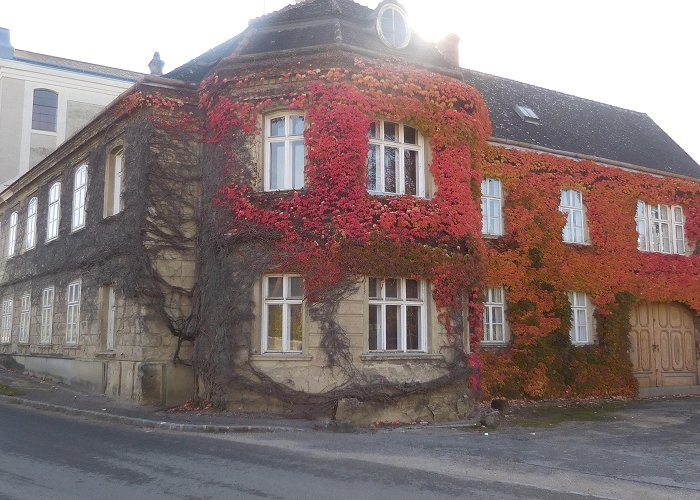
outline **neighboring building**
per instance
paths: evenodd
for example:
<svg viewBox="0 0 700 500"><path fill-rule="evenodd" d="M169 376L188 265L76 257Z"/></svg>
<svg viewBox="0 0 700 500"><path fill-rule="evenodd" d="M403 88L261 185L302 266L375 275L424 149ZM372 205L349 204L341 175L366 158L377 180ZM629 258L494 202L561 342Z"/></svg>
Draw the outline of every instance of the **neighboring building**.
<svg viewBox="0 0 700 500"><path fill-rule="evenodd" d="M10 31L0 27L0 184L5 185L37 164L65 140L90 121L112 100L131 86L142 74L134 72L16 49L10 44Z"/></svg>
<svg viewBox="0 0 700 500"><path fill-rule="evenodd" d="M401 5L386 0L373 10L348 0L309 0L252 21L244 32L163 77L147 76L14 184L0 206L2 230L0 351L32 372L49 375L98 391L146 402L175 403L197 393L242 409L330 415L362 422L393 420L447 420L464 417L473 407L472 393L481 378L485 395L530 398L636 394L639 387L697 391L700 294L700 167L645 115L458 67L456 40L450 37L437 48L411 34Z"/></svg>

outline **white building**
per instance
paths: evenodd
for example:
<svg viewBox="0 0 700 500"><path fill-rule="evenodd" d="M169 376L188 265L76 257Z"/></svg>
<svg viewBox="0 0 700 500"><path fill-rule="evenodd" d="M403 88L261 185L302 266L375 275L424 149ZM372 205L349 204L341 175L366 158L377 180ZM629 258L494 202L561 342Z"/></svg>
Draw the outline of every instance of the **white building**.
<svg viewBox="0 0 700 500"><path fill-rule="evenodd" d="M0 28L0 190L8 185L43 159L67 138L79 130L117 96L130 87L142 74L134 72L16 49L11 45L9 29Z"/></svg>

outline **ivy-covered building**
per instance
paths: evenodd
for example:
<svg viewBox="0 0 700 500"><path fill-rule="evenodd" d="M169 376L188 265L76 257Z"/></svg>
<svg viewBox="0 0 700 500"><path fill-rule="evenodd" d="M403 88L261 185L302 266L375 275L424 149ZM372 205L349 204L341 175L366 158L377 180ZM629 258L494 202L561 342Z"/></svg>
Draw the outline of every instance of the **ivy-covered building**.
<svg viewBox="0 0 700 500"><path fill-rule="evenodd" d="M362 422L385 420L447 420L465 417L478 397L546 398L636 394L672 387L677 391L697 392L700 295L700 167L645 115L458 67L457 40L450 36L436 46L411 33L403 7L388 0L371 9L347 0L307 0L254 20L244 32L162 77L148 76L15 184L0 205L2 260L0 352L28 370L143 402L173 403L197 394L242 409L330 415Z"/></svg>

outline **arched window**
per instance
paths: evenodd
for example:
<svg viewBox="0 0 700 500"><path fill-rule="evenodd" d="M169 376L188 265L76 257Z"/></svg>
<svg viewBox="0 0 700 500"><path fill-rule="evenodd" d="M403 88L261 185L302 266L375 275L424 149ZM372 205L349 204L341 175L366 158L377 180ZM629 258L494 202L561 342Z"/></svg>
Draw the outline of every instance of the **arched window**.
<svg viewBox="0 0 700 500"><path fill-rule="evenodd" d="M272 116L266 119L265 146L265 173L264 190L270 191L300 189L304 187L304 116L299 114L285 114Z"/></svg>
<svg viewBox="0 0 700 500"><path fill-rule="evenodd" d="M29 202L27 210L27 219L25 237L25 249L29 249L34 248L36 241L36 229L37 215L38 201L37 197L33 197Z"/></svg>
<svg viewBox="0 0 700 500"><path fill-rule="evenodd" d="M50 241L58 237L60 210L60 205L61 183L56 181L51 187L49 193L48 215L47 220L47 235L46 240Z"/></svg>
<svg viewBox="0 0 700 500"><path fill-rule="evenodd" d="M32 122L32 129L55 132L57 123L57 115L58 93L44 89L35 89L33 97Z"/></svg>
<svg viewBox="0 0 700 500"><path fill-rule="evenodd" d="M87 180L88 176L87 165L82 165L75 171L74 178L73 208L72 211L72 230L76 230L85 226L86 201L87 185Z"/></svg>
<svg viewBox="0 0 700 500"><path fill-rule="evenodd" d="M18 216L18 212L12 212L10 219L10 224L8 244L8 257L14 256L15 252L17 234Z"/></svg>

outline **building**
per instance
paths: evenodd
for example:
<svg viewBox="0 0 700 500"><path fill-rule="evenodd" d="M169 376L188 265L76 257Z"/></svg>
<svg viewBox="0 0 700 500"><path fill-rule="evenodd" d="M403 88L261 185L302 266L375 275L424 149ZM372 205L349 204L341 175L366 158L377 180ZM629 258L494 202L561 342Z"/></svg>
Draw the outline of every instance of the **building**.
<svg viewBox="0 0 700 500"><path fill-rule="evenodd" d="M359 422L457 419L469 413L476 397L575 397L634 394L673 386L676 391L697 392L700 294L700 167L645 115L458 67L454 37L434 46L412 34L401 5L385 0L374 10L347 0L308 0L254 20L244 32L164 76L146 76L11 187L12 194L0 204L2 231L0 352L29 371L59 377L74 384L144 402L173 403L197 394L242 409L334 416Z"/></svg>
<svg viewBox="0 0 700 500"><path fill-rule="evenodd" d="M143 75L134 72L16 49L11 44L9 30L0 27L0 181L5 185L29 170L94 117L113 99L134 84Z"/></svg>

